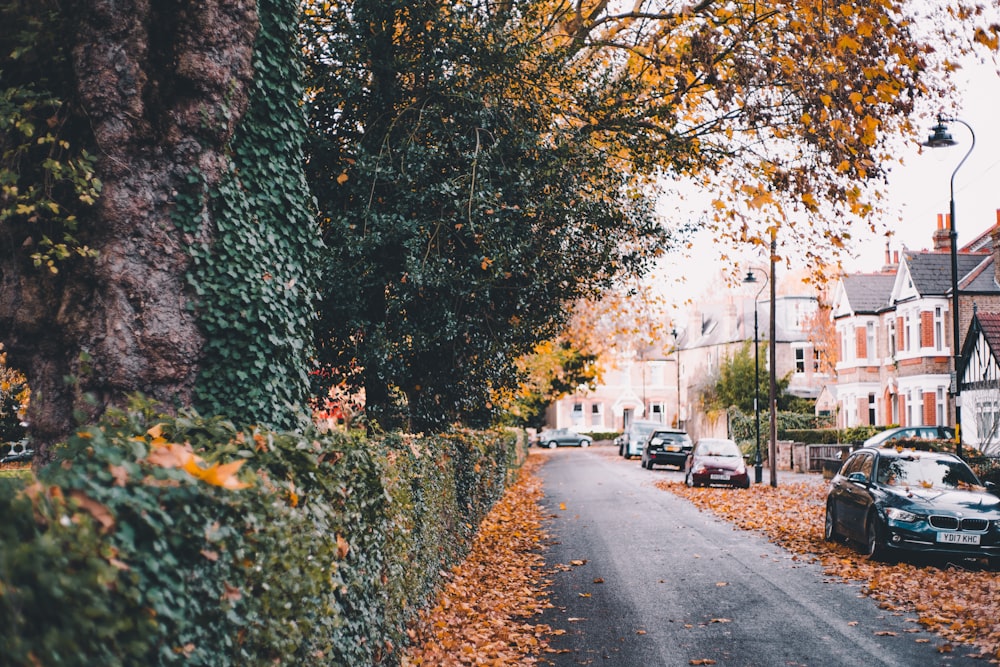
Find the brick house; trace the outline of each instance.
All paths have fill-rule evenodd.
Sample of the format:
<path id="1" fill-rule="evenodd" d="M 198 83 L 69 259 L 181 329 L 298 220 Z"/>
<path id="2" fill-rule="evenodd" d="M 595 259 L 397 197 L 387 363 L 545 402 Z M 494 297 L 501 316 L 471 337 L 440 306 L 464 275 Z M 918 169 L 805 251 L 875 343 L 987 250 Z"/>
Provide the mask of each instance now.
<path id="1" fill-rule="evenodd" d="M 904 250 L 897 264 L 888 263 L 879 274 L 844 275 L 836 286 L 832 316 L 840 339 L 836 389 L 838 426 L 879 425 L 953 425 L 953 413 L 951 361 L 955 348 L 953 343 L 950 239 L 947 216 L 939 216 L 933 251 L 912 252 Z M 996 258 L 1000 250 L 1000 224 L 959 250 L 957 254 L 960 331 L 967 331 L 975 308 L 1000 312 L 1000 283 Z"/>
<path id="2" fill-rule="evenodd" d="M 963 431 L 963 441 L 975 446 L 985 454 L 996 455 L 1000 450 L 1000 313 L 974 312 L 962 351 L 963 365 L 962 377 Z"/>

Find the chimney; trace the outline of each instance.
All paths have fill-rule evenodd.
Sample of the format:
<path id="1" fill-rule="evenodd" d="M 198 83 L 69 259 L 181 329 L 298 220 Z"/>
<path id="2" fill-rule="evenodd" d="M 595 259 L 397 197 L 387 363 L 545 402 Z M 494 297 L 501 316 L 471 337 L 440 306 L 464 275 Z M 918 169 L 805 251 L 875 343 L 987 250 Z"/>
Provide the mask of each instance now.
<path id="1" fill-rule="evenodd" d="M 933 250 L 939 252 L 950 252 L 951 247 L 950 236 L 950 214 L 937 214 L 937 228 L 933 234 Z"/>
<path id="2" fill-rule="evenodd" d="M 881 269 L 881 273 L 895 273 L 898 268 L 898 251 L 890 252 L 889 243 L 887 240 L 886 244 L 885 263 Z"/>

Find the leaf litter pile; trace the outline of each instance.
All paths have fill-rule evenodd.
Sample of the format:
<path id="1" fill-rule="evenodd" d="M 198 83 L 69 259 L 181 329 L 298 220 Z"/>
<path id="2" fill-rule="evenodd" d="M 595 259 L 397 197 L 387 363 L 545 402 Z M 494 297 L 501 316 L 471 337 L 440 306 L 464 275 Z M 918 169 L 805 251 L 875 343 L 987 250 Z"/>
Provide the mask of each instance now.
<path id="1" fill-rule="evenodd" d="M 533 665 L 539 662 L 531 656 L 548 650 L 547 636 L 558 633 L 548 625 L 531 623 L 530 619 L 551 606 L 545 591 L 548 582 L 542 581 L 545 564 L 540 545 L 543 539 L 542 482 L 533 474 L 546 460 L 532 453 L 522 468 L 518 478 L 484 520 L 466 560 L 445 575 L 445 584 L 435 606 L 423 611 L 408 632 L 411 642 L 401 661 L 402 667 L 465 665 Z"/>
<path id="2" fill-rule="evenodd" d="M 822 536 L 827 485 L 815 482 L 781 484 L 778 489 L 762 483 L 745 490 L 690 488 L 681 483 L 662 480 L 655 485 L 685 499 L 744 530 L 759 531 L 780 546 L 810 562 L 819 562 L 828 576 L 861 584 L 862 593 L 878 601 L 880 607 L 913 623 L 915 634 L 922 628 L 945 638 L 937 650 L 949 654 L 959 644 L 974 646 L 992 663 L 1000 662 L 1000 574 L 972 563 L 940 565 L 870 562 L 850 545 L 825 542 Z M 549 607 L 541 543 L 544 539 L 541 481 L 533 474 L 546 460 L 532 453 L 516 481 L 483 522 L 468 558 L 445 575 L 446 583 L 435 606 L 423 611 L 408 632 L 411 642 L 402 659 L 402 667 L 465 665 L 539 665 L 534 656 L 550 652 L 547 637 L 563 632 L 530 620 Z"/>
<path id="3" fill-rule="evenodd" d="M 807 482 L 789 483 L 774 487 L 764 484 L 753 485 L 747 490 L 708 488 L 690 488 L 680 482 L 660 480 L 656 485 L 745 530 L 761 531 L 772 541 L 793 553 L 821 563 L 827 575 L 861 583 L 863 593 L 877 600 L 880 607 L 914 623 L 914 633 L 918 626 L 942 636 L 947 642 L 936 647 L 943 653 L 952 652 L 955 643 L 975 646 L 993 663 L 1000 661 L 1000 574 L 975 563 L 932 565 L 928 564 L 871 562 L 849 545 L 827 542 L 822 538 L 827 485 Z"/>

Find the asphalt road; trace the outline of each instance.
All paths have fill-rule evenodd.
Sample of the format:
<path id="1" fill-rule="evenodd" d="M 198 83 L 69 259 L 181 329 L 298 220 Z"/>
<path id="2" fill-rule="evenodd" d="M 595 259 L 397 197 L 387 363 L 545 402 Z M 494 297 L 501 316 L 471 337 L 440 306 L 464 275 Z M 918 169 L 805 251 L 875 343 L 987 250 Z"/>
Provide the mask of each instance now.
<path id="1" fill-rule="evenodd" d="M 946 641 L 924 631 L 907 615 L 885 611 L 859 593 L 859 587 L 828 578 L 817 565 L 804 562 L 755 533 L 738 530 L 651 484 L 656 479 L 683 479 L 680 473 L 669 469 L 643 470 L 637 460 L 624 461 L 611 446 L 541 450 L 548 460 L 542 469 L 550 540 L 545 564 L 553 570 L 549 592 L 554 606 L 541 621 L 566 632 L 550 642 L 560 652 L 539 656 L 554 666 L 603 665 L 618 667 L 668 667 L 705 664 L 721 667 L 807 667 L 985 665 L 988 661 L 973 658 L 974 648 L 958 646 L 951 654 L 937 651 Z"/>

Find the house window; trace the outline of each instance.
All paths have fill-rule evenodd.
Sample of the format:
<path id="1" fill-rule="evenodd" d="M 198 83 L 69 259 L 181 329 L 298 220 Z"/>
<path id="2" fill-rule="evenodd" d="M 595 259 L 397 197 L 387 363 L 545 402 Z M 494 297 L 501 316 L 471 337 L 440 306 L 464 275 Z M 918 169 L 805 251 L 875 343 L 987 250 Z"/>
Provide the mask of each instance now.
<path id="1" fill-rule="evenodd" d="M 943 313 L 942 308 L 939 306 L 934 309 L 934 321 L 933 325 L 934 337 L 934 349 L 940 351 L 943 349 Z"/>
<path id="2" fill-rule="evenodd" d="M 918 404 L 920 393 L 909 390 L 906 395 L 906 425 L 919 425 L 920 422 L 918 421 L 920 412 Z"/>
<path id="3" fill-rule="evenodd" d="M 651 377 L 650 375 L 650 385 L 656 387 L 661 387 L 665 386 L 665 364 L 662 362 L 654 362 L 650 364 Z"/>
<path id="4" fill-rule="evenodd" d="M 887 323 L 888 337 L 889 356 L 894 357 L 897 351 L 896 346 L 896 328 L 894 319 L 890 318 Z"/>
<path id="5" fill-rule="evenodd" d="M 976 418 L 977 436 L 984 452 L 992 451 L 990 445 L 996 441 L 998 433 L 1000 429 L 1000 407 L 996 398 L 986 398 L 977 404 Z"/>
<path id="6" fill-rule="evenodd" d="M 583 404 L 578 402 L 573 404 L 572 408 L 571 421 L 574 426 L 582 426 L 584 422 Z"/>
<path id="7" fill-rule="evenodd" d="M 904 332 L 905 337 L 903 345 L 903 349 L 908 352 L 913 349 L 912 341 L 913 337 L 912 335 L 913 319 L 911 313 L 906 313 L 905 317 Z"/>
<path id="8" fill-rule="evenodd" d="M 876 347 L 875 326 L 874 322 L 869 321 L 866 325 L 866 359 L 870 361 L 876 357 Z"/>
<path id="9" fill-rule="evenodd" d="M 603 416 L 602 403 L 596 402 L 591 405 L 591 427 L 599 427 L 603 426 Z"/>
<path id="10" fill-rule="evenodd" d="M 650 411 L 650 420 L 659 423 L 664 423 L 664 408 L 663 403 L 659 402 L 651 403 L 649 407 Z"/>
<path id="11" fill-rule="evenodd" d="M 805 373 L 805 348 L 794 348 L 795 362 L 795 373 L 800 374 Z"/>
<path id="12" fill-rule="evenodd" d="M 942 387 L 938 387 L 936 393 L 936 424 L 943 425 L 947 423 L 945 419 L 946 401 L 945 389 Z"/>
<path id="13" fill-rule="evenodd" d="M 869 393 L 868 398 L 868 425 L 876 425 L 876 395 L 873 393 Z"/>
<path id="14" fill-rule="evenodd" d="M 813 358 L 813 373 L 819 373 L 820 371 L 821 364 L 820 351 L 814 347 L 812 356 Z"/>

